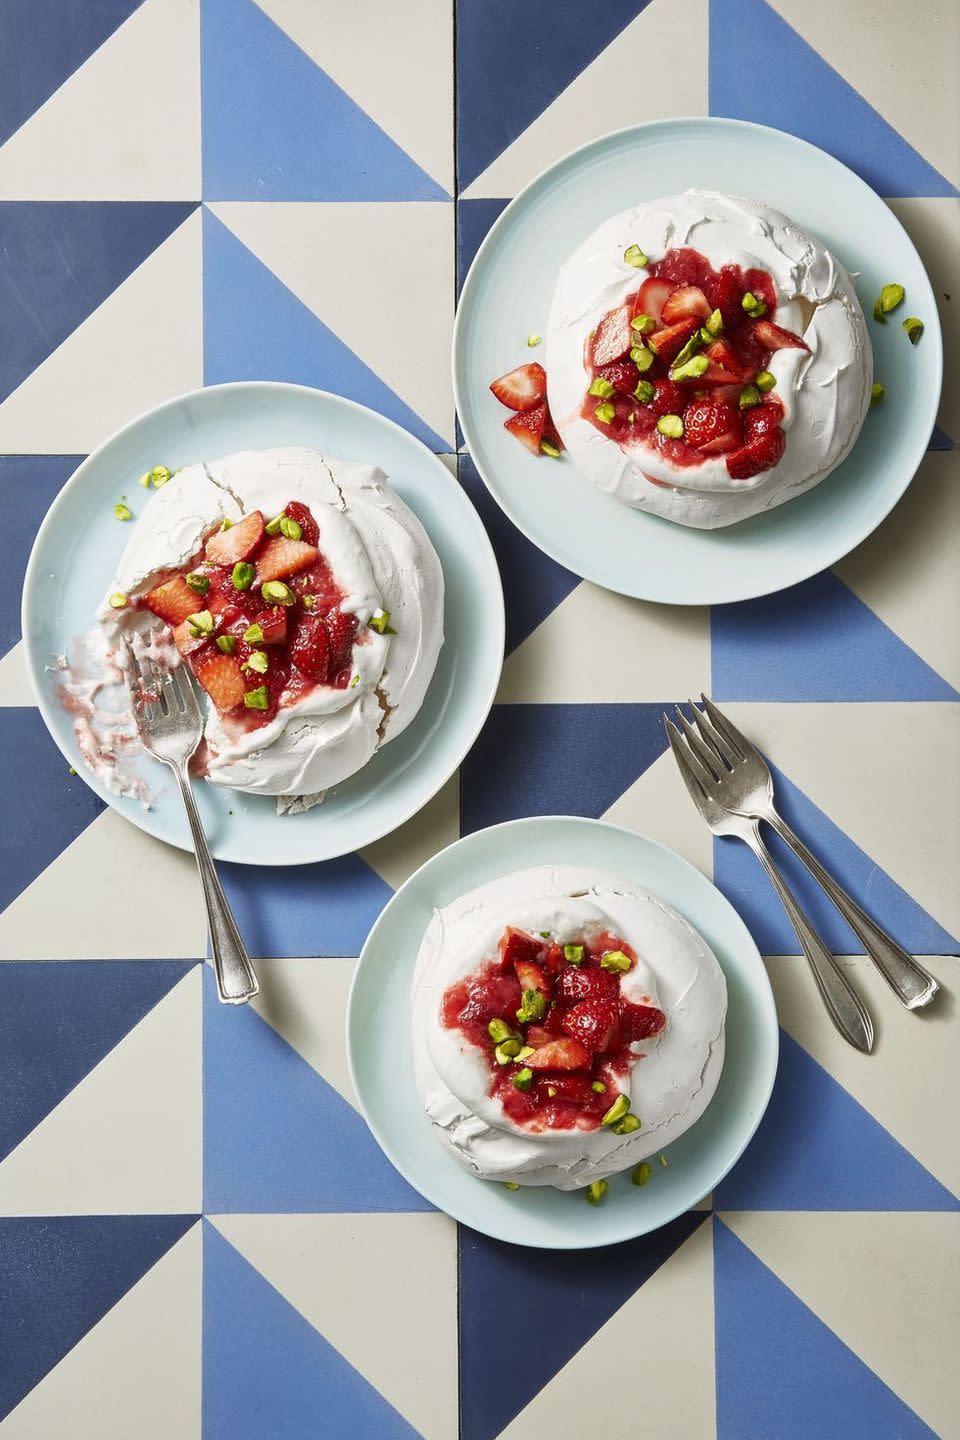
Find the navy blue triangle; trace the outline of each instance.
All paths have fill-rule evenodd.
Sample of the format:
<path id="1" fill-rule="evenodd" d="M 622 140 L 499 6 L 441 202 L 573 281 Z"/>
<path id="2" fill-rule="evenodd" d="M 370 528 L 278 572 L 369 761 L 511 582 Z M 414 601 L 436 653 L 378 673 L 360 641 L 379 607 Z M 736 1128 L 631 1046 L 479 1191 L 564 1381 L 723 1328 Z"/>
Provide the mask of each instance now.
<path id="1" fill-rule="evenodd" d="M 451 443 L 441 438 L 379 377 L 213 215 L 204 210 L 204 377 L 207 385 L 235 380 L 271 380 L 299 383 L 333 391 L 377 410 L 413 433 L 434 451 L 450 453 Z"/>
<path id="2" fill-rule="evenodd" d="M 481 517 L 496 554 L 504 590 L 506 617 L 506 654 L 510 653 L 580 584 L 580 578 L 540 551 L 517 529 L 495 501 L 481 479 L 472 458 L 465 453 L 457 456 L 459 480 Z"/>
<path id="3" fill-rule="evenodd" d="M 869 914 L 913 954 L 953 954 L 959 943 L 860 848 L 776 767 L 771 766 L 775 781 L 777 804 L 789 824 L 828 865 L 835 876 Z M 771 955 L 794 954 L 799 950 L 796 937 L 781 905 L 748 848 L 736 840 L 714 840 L 714 882 L 738 910 L 762 953 Z M 815 882 L 777 837 L 768 832 L 765 837 L 801 902 L 829 947 L 837 954 L 862 953 L 862 947 Z"/>
<path id="4" fill-rule="evenodd" d="M 950 451 L 956 448 L 956 443 L 940 426 L 935 424 L 928 445 L 928 450 L 939 451 Z"/>
<path id="5" fill-rule="evenodd" d="M 711 618 L 713 695 L 718 700 L 799 701 L 958 700 L 960 695 L 829 570 L 799 585 L 757 600 L 713 607 Z"/>
<path id="6" fill-rule="evenodd" d="M 36 0 L 5 0 L 0 12 L 0 144 L 4 143 L 103 43 L 142 4 L 144 0 L 96 0 L 92 3 L 65 5 L 38 5 Z"/>
<path id="7" fill-rule="evenodd" d="M 572 814 L 599 818 L 666 749 L 662 718 L 665 703 L 496 705 L 461 770 L 461 825 L 463 834 L 509 819 L 542 814 Z"/>
<path id="8" fill-rule="evenodd" d="M 443 200 L 447 193 L 251 0 L 205 0 L 201 10 L 201 77 L 203 100 L 203 195 L 210 200 L 300 201 Z"/>
<path id="9" fill-rule="evenodd" d="M 931 165 L 789 25 L 762 0 L 711 0 L 709 52 L 709 114 L 759 122 L 794 134 L 835 155 L 884 196 L 954 196 L 957 189 Z M 744 81 L 744 38 L 749 37 L 749 84 Z"/>
<path id="10" fill-rule="evenodd" d="M 459 1233 L 460 1390 L 462 1440 L 492 1440 L 707 1218 L 704 1214 L 691 1212 L 639 1239 L 601 1249 L 545 1252 L 495 1241 L 461 1226 Z M 504 1318 L 505 1297 L 521 1296 L 522 1336 Z"/>
<path id="11" fill-rule="evenodd" d="M 936 1180 L 891 1134 L 792 1038 L 782 1031 L 778 1072 L 769 1106 L 754 1138 L 741 1160 L 714 1191 L 715 1210 L 960 1211 L 960 1200 Z"/>
<path id="12" fill-rule="evenodd" d="M 781 1280 L 719 1220 L 714 1229 L 717 1422 L 717 1440 L 742 1440 L 746 1437 L 774 1437 L 778 1440 L 809 1440 L 813 1437 L 867 1437 L 871 1440 L 938 1440 L 934 1434 L 832 1330 L 817 1318 Z"/>
<path id="13" fill-rule="evenodd" d="M 50 737 L 37 710 L 32 707 L 0 707 L 0 753 L 16 758 L 16 763 L 7 767 L 5 778 L 5 822 L 0 833 L 0 912 L 10 904 L 106 807 L 78 776 L 70 776 L 67 762 Z"/>
<path id="14" fill-rule="evenodd" d="M 173 988 L 195 961 L 80 961 L 6 962 L 0 966 L 0 1161 L 4 1158 L 151 1009 Z"/>
<path id="15" fill-rule="evenodd" d="M 7 202 L 0 202 L 0 396 L 3 400 L 195 210 L 195 202 Z"/>
<path id="16" fill-rule="evenodd" d="M 510 202 L 506 199 L 475 199 L 457 201 L 457 276 L 458 294 L 479 247 L 495 221 Z"/>
<path id="17" fill-rule="evenodd" d="M 417 1440 L 417 1432 L 271 1284 L 209 1223 L 203 1222 L 203 1318 L 202 1431 L 205 1440 L 262 1440 L 266 1437 L 348 1436 L 371 1440 Z"/>
<path id="18" fill-rule="evenodd" d="M 54 498 L 69 477 L 85 457 L 81 455 L 0 455 L 0 502 L 3 506 L 6 561 L 16 593 L 20 593 L 27 561 L 39 525 Z M 17 607 L 9 607 L 0 618 L 0 654 L 5 653 L 20 639 L 20 618 Z"/>
<path id="19" fill-rule="evenodd" d="M 648 4 L 650 0 L 608 0 L 604 5 L 556 4 L 554 0 L 527 0 L 520 11 L 514 0 L 456 0 L 456 28 L 457 165 L 459 189 L 465 189 L 508 145 L 512 143 Z"/>
<path id="20" fill-rule="evenodd" d="M 194 1215 L 88 1217 L 84 1216 L 0 1219 L 0 1354 L 0 1420 L 6 1415 L 178 1240 L 200 1218 Z"/>
<path id="21" fill-rule="evenodd" d="M 204 1206 L 205 1212 L 287 1213 L 369 1211 L 420 1211 L 434 1208 L 407 1185 L 386 1159 L 359 1114 L 253 1009 L 222 1006 L 217 999 L 212 973 L 207 966 L 204 995 Z"/>

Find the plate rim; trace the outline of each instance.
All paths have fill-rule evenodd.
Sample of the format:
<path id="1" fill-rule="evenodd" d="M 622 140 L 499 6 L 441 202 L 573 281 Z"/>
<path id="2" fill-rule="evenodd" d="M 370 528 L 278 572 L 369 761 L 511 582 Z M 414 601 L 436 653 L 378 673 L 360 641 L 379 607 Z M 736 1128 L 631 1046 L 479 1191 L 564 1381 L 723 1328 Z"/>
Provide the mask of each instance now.
<path id="1" fill-rule="evenodd" d="M 346 1055 L 351 1084 L 366 1125 L 388 1161 L 422 1198 L 457 1222 L 498 1241 L 543 1250 L 586 1250 L 616 1244 L 654 1232 L 691 1210 L 729 1174 L 751 1142 L 767 1110 L 779 1069 L 780 1029 L 773 986 L 759 949 L 739 911 L 712 880 L 675 850 L 639 830 L 602 819 L 571 814 L 522 816 L 469 832 L 430 856 L 398 887 L 372 925 L 355 964 L 348 993 L 345 1020 Z M 703 1193 L 689 1198 L 655 1225 L 636 1227 L 615 1235 L 586 1236 L 583 1240 L 518 1240 L 501 1228 L 489 1228 L 442 1205 L 413 1179 L 404 1161 L 371 1118 L 354 1064 L 354 1009 L 360 976 L 369 950 L 382 928 L 388 926 L 390 913 L 398 899 L 436 863 L 455 849 L 476 842 L 476 837 L 506 830 L 515 830 L 543 823 L 595 827 L 641 842 L 664 855 L 716 895 L 737 924 L 757 966 L 758 992 L 762 999 L 765 1032 L 770 1048 L 770 1063 L 760 1102 L 732 1156 Z M 438 1154 L 452 1165 L 458 1163 L 439 1149 Z"/>
<path id="2" fill-rule="evenodd" d="M 506 617 L 502 579 L 495 552 L 483 521 L 463 486 L 433 451 L 411 432 L 373 408 L 330 391 L 291 382 L 267 380 L 241 380 L 201 386 L 180 393 L 142 411 L 115 429 L 71 472 L 46 511 L 34 537 L 23 577 L 20 614 L 26 673 L 34 702 L 51 739 L 88 788 L 120 817 L 157 841 L 189 854 L 194 852 L 187 835 L 182 842 L 159 834 L 142 823 L 142 812 L 129 813 L 118 805 L 112 792 L 97 787 L 63 742 L 48 718 L 49 699 L 40 680 L 45 668 L 34 655 L 29 641 L 31 600 L 43 546 L 68 492 L 83 483 L 84 472 L 115 444 L 119 443 L 146 421 L 189 402 L 208 404 L 204 396 L 227 392 L 268 391 L 317 397 L 374 418 L 419 449 L 460 497 L 474 521 L 495 579 L 495 632 L 492 636 L 494 654 L 500 656 L 481 715 L 461 753 L 432 790 L 384 828 L 378 827 L 353 849 L 305 855 L 296 859 L 279 858 L 265 853 L 223 856 L 214 849 L 214 858 L 224 863 L 287 868 L 336 860 L 373 844 L 398 830 L 426 807 L 460 767 L 486 723 L 500 683 L 505 654 Z"/>
<path id="3" fill-rule="evenodd" d="M 461 287 L 456 306 L 451 345 L 451 367 L 455 407 L 467 451 L 487 491 L 506 516 L 535 547 L 565 569 L 570 569 L 566 558 L 558 555 L 553 546 L 536 537 L 516 512 L 513 503 L 492 483 L 478 459 L 463 415 L 462 396 L 466 388 L 466 367 L 463 363 L 464 385 L 460 386 L 458 372 L 463 351 L 471 289 L 487 253 L 510 221 L 516 207 L 557 172 L 592 149 L 599 149 L 625 136 L 640 136 L 653 130 L 684 129 L 693 125 L 774 135 L 814 154 L 879 203 L 886 205 L 883 197 L 839 158 L 809 141 L 776 127 L 734 117 L 683 115 L 639 122 L 603 133 L 570 150 L 539 171 L 509 201 L 479 245 Z M 925 335 L 935 340 L 934 382 L 930 387 L 930 424 L 926 437 L 900 487 L 867 520 L 848 544 L 845 540 L 839 549 L 832 548 L 784 584 L 760 587 L 750 586 L 717 599 L 665 597 L 613 585 L 599 573 L 570 572 L 608 591 L 652 603 L 688 607 L 736 603 L 780 593 L 832 567 L 864 542 L 887 518 L 915 478 L 936 425 L 943 385 L 943 351 L 942 328 L 930 277 L 913 240 L 894 211 L 885 206 L 916 259 L 927 289 L 923 297 L 932 318 L 925 326 Z M 776 509 L 788 509 L 789 501 Z"/>

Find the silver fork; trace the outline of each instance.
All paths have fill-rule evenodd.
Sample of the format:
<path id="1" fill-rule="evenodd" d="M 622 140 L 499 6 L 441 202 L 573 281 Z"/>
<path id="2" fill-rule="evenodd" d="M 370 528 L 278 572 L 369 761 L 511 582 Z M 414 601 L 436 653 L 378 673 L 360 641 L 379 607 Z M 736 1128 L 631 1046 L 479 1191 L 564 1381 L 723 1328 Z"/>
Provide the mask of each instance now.
<path id="1" fill-rule="evenodd" d="M 217 875 L 196 806 L 187 767 L 203 734 L 203 720 L 193 684 L 185 666 L 161 671 L 148 660 L 139 661 L 130 650 L 128 680 L 139 737 L 145 749 L 175 773 L 187 814 L 206 905 L 218 991 L 221 1002 L 236 1004 L 245 1003 L 258 993 L 259 985 Z"/>
<path id="2" fill-rule="evenodd" d="M 874 1037 L 873 1023 L 864 1005 L 789 889 L 767 848 L 760 832 L 758 820 L 727 809 L 722 799 L 723 783 L 718 772 L 727 773 L 678 706 L 677 711 L 683 730 L 683 736 L 667 715 L 663 717 L 669 741 L 684 781 L 697 809 L 713 833 L 740 839 L 750 846 L 766 872 L 790 919 L 832 1021 L 847 1041 L 864 1053 L 871 1053 Z"/>
<path id="3" fill-rule="evenodd" d="M 702 735 L 730 771 L 730 780 L 724 779 L 723 804 L 739 813 L 767 822 L 803 863 L 838 909 L 899 1000 L 910 1010 L 929 1004 L 940 988 L 938 981 L 865 913 L 857 903 L 829 873 L 782 818 L 775 807 L 771 772 L 763 756 L 706 695 L 700 694 L 706 715 L 690 702 L 695 721 Z"/>

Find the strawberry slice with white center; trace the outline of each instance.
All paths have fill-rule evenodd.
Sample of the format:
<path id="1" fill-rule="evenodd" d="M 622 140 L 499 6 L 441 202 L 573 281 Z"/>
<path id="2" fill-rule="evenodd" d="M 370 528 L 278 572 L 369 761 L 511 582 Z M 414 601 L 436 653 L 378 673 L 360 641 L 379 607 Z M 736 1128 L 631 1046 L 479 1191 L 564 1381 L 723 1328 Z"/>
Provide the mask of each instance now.
<path id="1" fill-rule="evenodd" d="M 678 286 L 668 297 L 661 312 L 662 323 L 667 327 L 685 319 L 694 318 L 704 322 L 712 315 L 712 308 L 702 289 L 694 285 Z"/>
<path id="2" fill-rule="evenodd" d="M 648 343 L 663 363 L 669 365 L 699 328 L 699 321 L 695 319 L 688 319 L 658 330 L 649 337 Z"/>
<path id="3" fill-rule="evenodd" d="M 701 378 L 701 384 L 723 385 L 736 383 L 744 378 L 743 368 L 732 346 L 725 339 L 718 339 L 705 349 L 704 353 L 710 363 L 707 370 Z"/>
<path id="4" fill-rule="evenodd" d="M 200 683 L 210 696 L 219 711 L 228 711 L 242 704 L 246 689 L 238 661 L 232 656 L 212 648 L 193 661 L 194 672 Z"/>
<path id="5" fill-rule="evenodd" d="M 776 427 L 752 440 L 747 444 L 727 456 L 727 468 L 731 478 L 741 480 L 748 479 L 773 468 L 779 461 L 785 449 L 785 436 L 780 428 Z"/>
<path id="6" fill-rule="evenodd" d="M 504 428 L 535 455 L 540 455 L 540 445 L 547 427 L 548 417 L 547 405 L 543 403 L 534 408 L 519 413 L 504 422 Z"/>
<path id="7" fill-rule="evenodd" d="M 590 1061 L 590 1053 L 582 1043 L 573 1037 L 563 1036 L 535 1049 L 534 1054 L 526 1058 L 525 1063 L 531 1070 L 553 1070 L 570 1071 L 588 1068 Z"/>
<path id="8" fill-rule="evenodd" d="M 513 965 L 522 990 L 531 990 L 541 995 L 548 1001 L 551 997 L 552 989 L 550 980 L 540 965 L 524 960 L 519 960 Z"/>
<path id="9" fill-rule="evenodd" d="M 562 1023 L 565 1032 L 592 1053 L 598 1053 L 605 1050 L 612 1036 L 617 1018 L 617 1011 L 612 1001 L 589 999 L 577 1003 L 565 1012 Z"/>
<path id="10" fill-rule="evenodd" d="M 595 367 L 600 367 L 620 359 L 627 354 L 634 344 L 634 334 L 630 325 L 631 314 L 629 306 L 625 304 L 605 315 L 598 327 L 592 343 L 592 359 Z"/>
<path id="11" fill-rule="evenodd" d="M 258 586 L 270 580 L 283 579 L 306 568 L 316 560 L 318 552 L 314 546 L 279 535 L 269 539 L 257 558 L 256 575 L 256 582 Z"/>
<path id="12" fill-rule="evenodd" d="M 260 627 L 261 637 L 255 644 L 277 644 L 282 642 L 286 639 L 287 631 L 287 613 L 284 607 L 276 606 L 258 614 L 255 623 Z"/>
<path id="13" fill-rule="evenodd" d="M 335 682 L 338 676 L 351 662 L 353 645 L 357 629 L 357 617 L 351 612 L 336 609 L 326 619 L 329 649 L 329 675 L 331 682 Z"/>
<path id="14" fill-rule="evenodd" d="M 225 530 L 219 530 L 209 537 L 205 546 L 205 558 L 210 564 L 231 565 L 248 558 L 256 548 L 263 536 L 265 525 L 264 518 L 260 510 L 255 510 Z"/>
<path id="15" fill-rule="evenodd" d="M 180 625 L 191 614 L 202 608 L 202 601 L 196 592 L 187 585 L 183 576 L 179 575 L 148 592 L 143 598 L 143 604 L 150 610 L 173 627 Z"/>
<path id="16" fill-rule="evenodd" d="M 743 433 L 740 413 L 729 405 L 704 400 L 691 402 L 683 416 L 686 443 L 708 454 L 716 454 L 734 450 L 743 444 Z"/>
<path id="17" fill-rule="evenodd" d="M 782 349 L 797 348 L 808 351 L 809 347 L 799 336 L 786 330 L 767 319 L 760 319 L 754 323 L 754 333 L 758 340 L 769 350 L 775 352 Z"/>
<path id="18" fill-rule="evenodd" d="M 529 411 L 540 404 L 546 397 L 547 379 L 544 367 L 535 361 L 519 367 L 493 381 L 490 385 L 491 391 L 498 400 L 509 409 L 519 412 Z"/>
<path id="19" fill-rule="evenodd" d="M 641 286 L 634 304 L 634 315 L 646 314 L 660 324 L 664 306 L 672 293 L 678 288 L 675 282 L 657 277 L 650 277 Z"/>
<path id="20" fill-rule="evenodd" d="M 173 638 L 179 653 L 182 657 L 186 657 L 203 647 L 209 641 L 209 636 L 203 633 L 198 633 L 186 620 L 173 627 Z"/>

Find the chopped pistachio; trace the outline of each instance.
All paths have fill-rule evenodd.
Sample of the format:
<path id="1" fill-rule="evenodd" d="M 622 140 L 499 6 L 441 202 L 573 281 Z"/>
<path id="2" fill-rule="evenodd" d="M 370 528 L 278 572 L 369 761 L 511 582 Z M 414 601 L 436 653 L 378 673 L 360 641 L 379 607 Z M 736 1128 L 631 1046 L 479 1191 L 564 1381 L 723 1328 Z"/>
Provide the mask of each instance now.
<path id="1" fill-rule="evenodd" d="M 503 1066 L 508 1064 L 515 1060 L 521 1048 L 521 1043 L 519 1039 L 507 1039 L 495 1047 L 494 1053 L 497 1064 Z"/>
<path id="2" fill-rule="evenodd" d="M 655 389 L 654 385 L 649 381 L 641 378 L 634 392 L 634 396 L 640 403 L 645 404 L 649 403 L 654 397 Z"/>
<path id="3" fill-rule="evenodd" d="M 585 1197 L 588 1203 L 592 1205 L 599 1205 L 608 1191 L 608 1184 L 606 1180 L 600 1179 L 589 1184 L 585 1189 Z"/>
<path id="4" fill-rule="evenodd" d="M 282 514 L 278 514 L 266 523 L 265 528 L 265 533 L 271 536 L 279 535 L 281 531 L 281 524 L 284 517 Z"/>
<path id="5" fill-rule="evenodd" d="M 569 963 L 576 965 L 581 964 L 584 958 L 585 948 L 583 944 L 564 944 L 563 949 L 563 957 Z"/>
<path id="6" fill-rule="evenodd" d="M 871 388 L 871 396 L 870 401 L 871 405 L 882 402 L 885 396 L 885 388 L 881 382 L 875 382 Z"/>
<path id="7" fill-rule="evenodd" d="M 198 639 L 201 635 L 212 635 L 215 625 L 213 617 L 209 609 L 186 616 L 186 621 L 193 636 Z"/>
<path id="8" fill-rule="evenodd" d="M 120 609 L 125 607 L 127 603 L 127 596 L 121 592 L 114 592 L 109 598 L 109 605 L 115 609 Z"/>
<path id="9" fill-rule="evenodd" d="M 546 999 L 538 990 L 526 989 L 522 993 L 522 1005 L 516 1012 L 516 1017 L 519 1023 L 524 1024 L 539 1020 L 544 1016 L 546 1009 Z"/>
<path id="10" fill-rule="evenodd" d="M 547 439 L 541 439 L 540 446 L 540 452 L 552 458 L 559 458 L 561 454 L 561 450 L 557 446 Z"/>
<path id="11" fill-rule="evenodd" d="M 748 409 L 753 407 L 760 403 L 761 397 L 759 389 L 752 385 L 747 385 L 742 388 L 740 394 L 738 403 L 740 409 Z"/>
<path id="12" fill-rule="evenodd" d="M 620 1135 L 632 1133 L 641 1128 L 641 1122 L 637 1116 L 633 1114 L 627 1114 L 618 1122 L 613 1127 L 613 1133 Z"/>
<path id="13" fill-rule="evenodd" d="M 233 527 L 233 521 L 226 517 L 221 522 L 219 529 L 222 534 Z"/>
<path id="14" fill-rule="evenodd" d="M 515 1182 L 503 1182 L 505 1188 L 511 1191 L 517 1191 L 521 1188 L 519 1184 Z"/>
<path id="15" fill-rule="evenodd" d="M 552 931 L 547 930 L 541 930 L 539 933 L 540 937 L 544 939 L 550 939 Z"/>
<path id="16" fill-rule="evenodd" d="M 143 474 L 139 479 L 139 485 L 144 488 L 149 488 L 151 481 L 149 471 Z"/>
<path id="17" fill-rule="evenodd" d="M 660 417 L 657 422 L 657 431 L 668 438 L 682 438 L 684 431 L 683 421 L 681 417 L 673 414 L 669 414 Z"/>
<path id="18" fill-rule="evenodd" d="M 633 317 L 630 323 L 633 330 L 642 335 L 652 333 L 657 327 L 657 323 L 653 317 L 649 315 L 641 313 Z"/>
<path id="19" fill-rule="evenodd" d="M 606 951 L 601 957 L 600 964 L 602 969 L 618 973 L 626 973 L 631 967 L 631 960 L 622 950 Z"/>
<path id="20" fill-rule="evenodd" d="M 149 473 L 150 482 L 154 488 L 159 489 L 168 482 L 172 475 L 171 469 L 164 465 L 158 465 L 153 467 Z"/>
<path id="21" fill-rule="evenodd" d="M 604 1114 L 601 1120 L 601 1126 L 610 1127 L 622 1119 L 628 1112 L 630 1108 L 630 1099 L 622 1092 Z"/>
<path id="22" fill-rule="evenodd" d="M 238 590 L 244 591 L 250 588 L 255 577 L 255 567 L 247 561 L 238 561 L 233 568 L 231 578 L 233 587 Z"/>
<path id="23" fill-rule="evenodd" d="M 624 251 L 624 262 L 636 268 L 644 268 L 648 263 L 648 258 L 637 244 L 632 244 Z"/>
<path id="24" fill-rule="evenodd" d="M 594 379 L 591 383 L 587 393 L 600 399 L 609 399 L 615 392 L 615 388 L 611 382 L 598 375 Z"/>
<path id="25" fill-rule="evenodd" d="M 632 1173 L 631 1178 L 633 1184 L 641 1187 L 647 1184 L 652 1174 L 651 1166 L 646 1162 L 642 1162 L 636 1166 Z"/>
<path id="26" fill-rule="evenodd" d="M 704 355 L 698 353 L 684 363 L 674 366 L 669 372 L 670 379 L 675 382 L 698 379 L 705 373 L 709 366 L 709 359 Z"/>
<path id="27" fill-rule="evenodd" d="M 133 517 L 132 512 L 128 506 L 121 502 L 114 504 L 113 511 L 115 518 L 123 522 L 130 521 Z"/>
<path id="28" fill-rule="evenodd" d="M 390 625 L 390 612 L 386 610 L 378 610 L 369 620 L 369 626 L 377 632 L 382 635 L 388 634 L 393 635 L 397 633 L 395 629 Z"/>
<path id="29" fill-rule="evenodd" d="M 595 1092 L 601 1094 L 606 1092 L 607 1087 L 605 1083 L 599 1080 L 594 1080 L 591 1084 L 591 1089 Z"/>
<path id="30" fill-rule="evenodd" d="M 609 424 L 613 422 L 616 417 L 616 411 L 615 406 L 605 401 L 596 407 L 594 413 L 596 418 L 604 424 Z"/>
<path id="31" fill-rule="evenodd" d="M 541 335 L 532 333 L 527 336 L 527 344 L 529 348 L 534 348 L 540 344 L 542 339 Z"/>
<path id="32" fill-rule="evenodd" d="M 776 378 L 769 370 L 762 370 L 755 376 L 755 387 L 762 393 L 768 393 L 776 387 Z"/>
<path id="33" fill-rule="evenodd" d="M 631 411 L 627 418 L 629 424 L 632 425 L 636 422 L 636 411 Z"/>
<path id="34" fill-rule="evenodd" d="M 918 317 L 908 317 L 902 323 L 902 327 L 907 335 L 912 345 L 916 345 L 919 341 L 924 331 L 924 324 Z"/>
<path id="35" fill-rule="evenodd" d="M 253 690 L 246 693 L 244 697 L 244 704 L 246 708 L 264 711 L 269 708 L 269 694 L 266 686 L 260 686 Z"/>
<path id="36" fill-rule="evenodd" d="M 242 668 L 262 675 L 267 673 L 269 666 L 269 660 L 267 655 L 264 651 L 256 650 L 248 657 Z"/>
<path id="37" fill-rule="evenodd" d="M 264 634 L 262 627 L 259 623 L 253 623 L 244 630 L 242 638 L 248 643 L 255 644 L 263 642 Z"/>
<path id="38" fill-rule="evenodd" d="M 503 1019 L 496 1018 L 489 1021 L 487 1029 L 492 1040 L 498 1044 L 510 1039 L 519 1039 L 517 1032 Z"/>
<path id="39" fill-rule="evenodd" d="M 263 583 L 260 588 L 263 599 L 272 604 L 278 604 L 284 606 L 292 606 L 296 601 L 296 596 L 290 587 L 282 581 L 276 580 L 270 580 Z"/>
<path id="40" fill-rule="evenodd" d="M 202 596 L 207 594 L 210 588 L 210 581 L 209 577 L 197 572 L 190 572 L 185 577 L 186 584 L 196 593 Z"/>
<path id="41" fill-rule="evenodd" d="M 216 638 L 216 645 L 221 652 L 227 654 L 234 654 L 237 646 L 237 638 L 232 635 L 221 635 Z"/>
<path id="42" fill-rule="evenodd" d="M 353 678 L 350 683 L 350 688 L 354 688 L 358 685 L 360 681 L 360 676 L 358 672 Z"/>
<path id="43" fill-rule="evenodd" d="M 656 358 L 654 352 L 645 346 L 640 345 L 633 347 L 630 351 L 630 357 L 637 368 L 643 375 L 651 366 Z"/>
<path id="44" fill-rule="evenodd" d="M 287 538 L 296 541 L 302 540 L 302 527 L 299 521 L 291 517 L 285 515 L 281 518 L 280 525 L 280 533 Z"/>
<path id="45" fill-rule="evenodd" d="M 873 311 L 873 317 L 876 322 L 882 324 L 886 324 L 886 317 L 883 311 L 881 301 L 878 297 L 874 304 Z"/>
<path id="46" fill-rule="evenodd" d="M 71 776 L 76 776 L 78 772 L 75 768 L 71 766 L 72 767 L 68 767 L 68 774 Z"/>
<path id="47" fill-rule="evenodd" d="M 701 342 L 705 347 L 713 343 L 715 338 L 712 333 L 704 326 L 702 326 L 699 331 L 699 337 Z"/>
<path id="48" fill-rule="evenodd" d="M 895 310 L 905 300 L 905 291 L 902 285 L 894 283 L 882 286 L 879 298 L 879 303 L 883 313 L 888 314 Z"/>
<path id="49" fill-rule="evenodd" d="M 527 1066 L 518 1071 L 511 1078 L 513 1085 L 520 1090 L 529 1090 L 533 1080 L 533 1072 Z"/>
<path id="50" fill-rule="evenodd" d="M 302 602 L 305 608 L 309 609 L 312 608 L 315 602 L 315 596 L 308 594 L 302 596 Z"/>
<path id="51" fill-rule="evenodd" d="M 526 1045 L 522 1045 L 515 1058 L 516 1063 L 521 1063 L 535 1053 L 535 1047 Z"/>
<path id="52" fill-rule="evenodd" d="M 689 339 L 672 361 L 671 369 L 684 365 L 700 351 L 703 343 L 698 330 Z"/>
<path id="53" fill-rule="evenodd" d="M 661 1168 L 667 1168 L 669 1162 L 666 1155 L 661 1153 L 658 1158 L 658 1162 Z"/>
<path id="54" fill-rule="evenodd" d="M 759 318 L 766 313 L 767 308 L 766 304 L 751 292 L 747 291 L 743 296 L 741 302 L 742 308 L 753 318 Z"/>
<path id="55" fill-rule="evenodd" d="M 552 1086 L 547 1086 L 547 1094 L 548 1098 L 554 1098 L 557 1092 L 556 1087 Z"/>
<path id="56" fill-rule="evenodd" d="M 715 309 L 705 323 L 705 327 L 714 337 L 723 332 L 724 327 L 722 315 L 719 309 Z"/>

